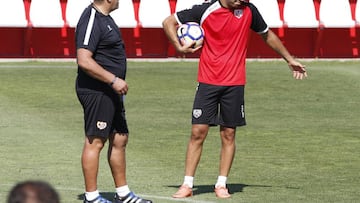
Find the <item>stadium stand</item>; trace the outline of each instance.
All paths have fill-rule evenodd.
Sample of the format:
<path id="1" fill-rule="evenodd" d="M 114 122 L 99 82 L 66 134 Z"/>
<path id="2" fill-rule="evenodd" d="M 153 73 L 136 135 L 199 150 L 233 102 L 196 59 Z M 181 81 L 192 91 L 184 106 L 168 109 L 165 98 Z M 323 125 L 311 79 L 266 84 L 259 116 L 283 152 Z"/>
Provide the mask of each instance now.
<path id="1" fill-rule="evenodd" d="M 124 40 L 127 52 L 128 57 L 136 57 L 137 43 L 135 42 L 139 41 L 138 21 L 136 18 L 135 10 L 135 6 L 132 0 L 120 0 L 119 3 L 119 8 L 111 13 L 111 15 L 114 20 L 118 26 L 121 30 Z"/>
<path id="2" fill-rule="evenodd" d="M 283 40 L 291 53 L 297 56 L 308 57 L 312 57 L 314 52 L 315 45 L 317 32 L 317 28 L 319 27 L 319 22 L 317 19 L 315 6 L 313 0 L 285 0 L 283 7 L 284 32 L 283 36 Z M 300 41 L 299 36 L 302 36 Z"/>
<path id="3" fill-rule="evenodd" d="M 355 16 L 356 21 L 356 25 L 360 27 L 360 0 L 358 0 L 356 4 L 355 13 L 356 13 Z"/>
<path id="4" fill-rule="evenodd" d="M 316 28 L 320 25 L 316 17 L 316 13 L 314 4 L 313 0 L 286 0 L 284 4 L 283 13 L 284 23 L 287 27 L 292 28 Z"/>
<path id="5" fill-rule="evenodd" d="M 79 19 L 81 14 L 83 11 L 91 2 L 90 0 L 67 0 L 66 9 L 66 22 L 69 27 L 76 27 L 76 25 Z"/>
<path id="6" fill-rule="evenodd" d="M 30 48 L 29 53 L 32 56 L 45 57 L 60 56 L 65 57 L 70 55 L 67 47 L 67 39 L 64 37 L 66 36 L 65 29 L 66 22 L 64 14 L 65 10 L 60 0 L 30 0 L 29 13 L 30 27 L 28 30 L 27 37 L 31 40 L 25 43 L 29 43 Z"/>
<path id="7" fill-rule="evenodd" d="M 155 5 L 153 0 L 140 0 L 139 11 L 139 21 L 142 27 L 145 28 L 162 28 L 162 22 L 166 17 L 170 15 L 171 11 L 169 1 L 167 0 L 156 0 L 156 9 L 154 9 Z"/>
<path id="8" fill-rule="evenodd" d="M 140 0 L 138 11 L 140 28 L 139 41 L 140 41 L 139 46 L 137 53 L 138 56 L 147 57 L 153 57 L 157 58 L 168 54 L 169 44 L 166 36 L 162 29 L 162 22 L 165 18 L 171 14 L 170 2 L 167 0 L 156 0 L 156 9 L 154 9 L 155 4 L 153 0 Z"/>
<path id="9" fill-rule="evenodd" d="M 177 0 L 176 4 L 175 11 L 178 11 L 190 8 L 194 5 L 196 4 L 200 4 L 204 2 L 204 0 L 191 0 L 193 1 L 185 0 Z"/>
<path id="10" fill-rule="evenodd" d="M 23 0 L 13 0 L 9 1 L 5 0 L 0 0 L 1 5 L 0 8 L 0 57 L 2 56 L 11 57 L 15 57 L 19 55 L 23 55 L 25 54 L 24 50 L 26 49 L 25 44 L 26 38 L 26 29 L 28 25 L 28 22 L 26 18 L 26 12 Z"/>
<path id="11" fill-rule="evenodd" d="M 31 0 L 30 9 L 30 17 L 31 25 L 34 27 L 63 27 L 64 25 L 64 21 L 62 15 L 62 10 L 61 5 L 59 0 Z"/>
<path id="12" fill-rule="evenodd" d="M 294 55 L 300 58 L 359 58 L 360 42 L 360 0 L 339 0 L 335 1 L 331 0 L 249 0 L 256 5 L 271 28 L 275 32 Z M 82 11 L 93 0 L 0 0 L 2 4 L 0 8 L 0 58 L 75 58 L 74 34 L 77 21 Z M 162 20 L 173 12 L 188 8 L 205 0 L 120 0 L 120 8 L 111 14 L 121 30 L 124 39 L 127 52 L 129 58 L 146 58 L 185 57 L 178 55 L 170 44 L 162 29 Z M 279 57 L 276 53 L 268 47 L 256 33 L 252 33 L 249 43 L 248 58 L 268 58 Z M 199 53 L 185 56 L 188 57 L 198 57 Z"/>
<path id="13" fill-rule="evenodd" d="M 250 0 L 250 2 L 254 4 L 258 9 L 262 15 L 264 19 L 271 29 L 282 39 L 284 36 L 283 21 L 281 18 L 281 9 L 280 11 L 281 6 L 277 0 Z M 279 57 L 272 49 L 265 45 L 261 37 L 257 33 L 252 33 L 249 43 L 250 45 L 248 48 L 248 56 L 252 58 L 268 58 Z"/>
<path id="14" fill-rule="evenodd" d="M 137 21 L 135 17 L 134 5 L 133 4 L 132 0 L 120 0 L 119 3 L 119 8 L 111 13 L 111 15 L 115 21 L 117 25 L 121 28 L 135 28 L 137 25 Z"/>
<path id="15" fill-rule="evenodd" d="M 277 0 L 250 0 L 250 2 L 254 4 L 258 9 L 262 15 L 266 23 L 272 28 L 279 28 L 283 26 L 283 22 L 280 17 L 280 13 L 279 6 Z"/>
<path id="16" fill-rule="evenodd" d="M 317 37 L 315 50 L 314 57 L 319 57 L 342 58 L 348 56 L 359 57 L 359 43 L 356 38 L 355 20 L 353 18 L 352 10 L 351 5 L 349 0 L 337 0 L 335 4 L 333 0 L 320 0 L 319 13 L 320 28 Z"/>
<path id="17" fill-rule="evenodd" d="M 351 27 L 355 26 L 355 22 L 352 18 L 351 9 L 350 4 L 348 0 L 337 0 L 335 4 L 333 0 L 321 0 L 320 5 L 319 11 L 320 21 L 321 25 L 325 27 L 333 27 L 333 28 L 337 27 L 344 28 Z"/>
<path id="18" fill-rule="evenodd" d="M 2 5 L 0 8 L 0 27 L 27 27 L 28 22 L 27 22 L 23 0 L 14 0 L 8 1 L 4 0 L 0 0 L 0 2 Z"/>

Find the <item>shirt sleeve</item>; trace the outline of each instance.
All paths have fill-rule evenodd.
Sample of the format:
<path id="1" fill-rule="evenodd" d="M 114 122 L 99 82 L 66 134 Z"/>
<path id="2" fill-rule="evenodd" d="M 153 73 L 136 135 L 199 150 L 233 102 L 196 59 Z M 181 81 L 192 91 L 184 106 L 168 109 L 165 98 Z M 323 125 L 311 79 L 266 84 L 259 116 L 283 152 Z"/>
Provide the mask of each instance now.
<path id="1" fill-rule="evenodd" d="M 179 24 L 183 24 L 187 22 L 195 22 L 199 24 L 200 24 L 201 19 L 202 15 L 206 9 L 208 7 L 201 4 L 199 5 L 194 5 L 191 9 L 187 9 L 180 11 L 179 10 L 176 14 L 175 12 L 175 17 L 177 20 Z"/>
<path id="2" fill-rule="evenodd" d="M 249 3 L 249 6 L 251 10 L 252 14 L 252 18 L 251 29 L 256 32 L 259 33 L 265 33 L 267 32 L 269 28 L 262 16 L 258 10 L 253 4 Z"/>
<path id="3" fill-rule="evenodd" d="M 84 12 L 80 19 L 78 24 L 76 28 L 76 49 L 83 48 L 87 49 L 94 53 L 101 38 L 101 34 L 100 30 L 97 26 L 96 20 L 95 15 L 96 17 L 96 12 L 94 9 L 90 9 L 90 12 Z"/>

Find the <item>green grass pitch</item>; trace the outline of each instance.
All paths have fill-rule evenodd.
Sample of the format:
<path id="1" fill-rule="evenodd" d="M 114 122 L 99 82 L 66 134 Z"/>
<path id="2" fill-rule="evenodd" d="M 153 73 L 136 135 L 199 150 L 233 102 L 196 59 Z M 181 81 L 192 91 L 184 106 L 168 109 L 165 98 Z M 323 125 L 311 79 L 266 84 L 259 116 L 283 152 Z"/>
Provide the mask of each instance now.
<path id="1" fill-rule="evenodd" d="M 195 179 L 195 197 L 176 201 L 170 197 L 182 182 L 186 146 L 190 131 L 191 108 L 196 85 L 197 63 L 181 61 L 155 62 L 129 62 L 127 80 L 130 87 L 125 102 L 130 133 L 130 138 L 127 150 L 127 174 L 129 186 L 136 193 L 157 203 L 187 202 L 192 203 L 212 202 L 257 203 L 272 202 L 296 203 L 359 202 L 360 180 L 360 69 L 359 61 L 315 61 L 302 61 L 308 68 L 309 77 L 302 81 L 293 80 L 285 62 L 281 61 L 248 61 L 248 83 L 246 87 L 246 108 L 247 126 L 237 129 L 237 153 L 227 182 L 232 196 L 229 200 L 219 200 L 214 196 L 213 187 L 217 178 L 220 141 L 217 128 L 212 128 L 204 145 L 203 153 Z M 19 181 L 30 179 L 41 179 L 49 182 L 58 190 L 63 203 L 82 202 L 83 186 L 80 158 L 83 142 L 83 125 L 82 110 L 74 92 L 74 82 L 76 75 L 76 66 L 74 62 L 4 62 L 0 63 L 0 202 L 4 202 L 11 187 Z M 114 189 L 104 150 L 98 178 L 99 190 L 108 198 L 112 197 Z"/>

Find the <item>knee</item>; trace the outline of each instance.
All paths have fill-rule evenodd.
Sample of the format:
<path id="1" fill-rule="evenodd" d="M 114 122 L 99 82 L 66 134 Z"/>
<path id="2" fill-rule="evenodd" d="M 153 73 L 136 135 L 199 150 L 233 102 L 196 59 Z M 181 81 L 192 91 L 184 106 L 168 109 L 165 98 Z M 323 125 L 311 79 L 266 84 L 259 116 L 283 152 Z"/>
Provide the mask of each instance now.
<path id="1" fill-rule="evenodd" d="M 232 128 L 228 128 L 221 130 L 221 137 L 224 142 L 226 142 L 231 143 L 235 141 L 235 132 L 236 130 Z"/>
<path id="2" fill-rule="evenodd" d="M 85 142 L 85 149 L 92 150 L 96 150 L 101 151 L 104 146 L 105 142 L 102 138 L 96 137 L 87 136 Z"/>
<path id="3" fill-rule="evenodd" d="M 194 125 L 192 128 L 191 139 L 192 141 L 196 141 L 203 142 L 205 139 L 207 135 L 208 131 L 208 127 L 206 126 Z"/>
<path id="4" fill-rule="evenodd" d="M 112 136 L 114 137 L 111 137 L 110 142 L 111 145 L 116 148 L 126 148 L 126 146 L 128 142 L 128 135 L 126 134 L 121 134 L 117 133 Z"/>

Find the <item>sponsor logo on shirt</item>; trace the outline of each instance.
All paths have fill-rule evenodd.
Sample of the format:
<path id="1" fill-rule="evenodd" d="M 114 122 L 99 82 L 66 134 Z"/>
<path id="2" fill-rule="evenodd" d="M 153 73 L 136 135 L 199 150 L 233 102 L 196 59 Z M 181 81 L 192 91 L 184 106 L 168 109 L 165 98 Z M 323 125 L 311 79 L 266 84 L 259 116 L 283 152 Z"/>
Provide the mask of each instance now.
<path id="1" fill-rule="evenodd" d="M 242 17 L 243 13 L 243 9 L 235 9 L 234 12 L 235 17 L 240 18 Z"/>

